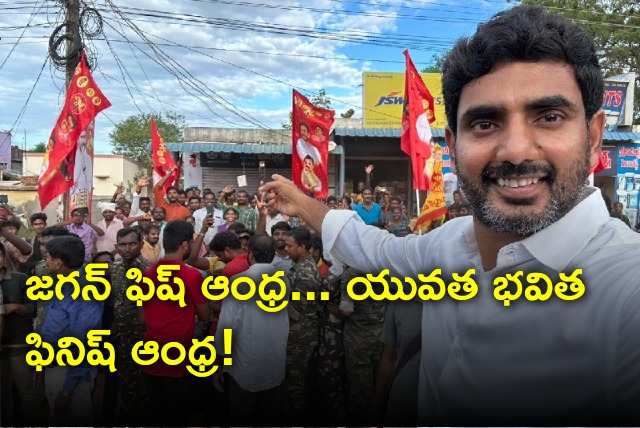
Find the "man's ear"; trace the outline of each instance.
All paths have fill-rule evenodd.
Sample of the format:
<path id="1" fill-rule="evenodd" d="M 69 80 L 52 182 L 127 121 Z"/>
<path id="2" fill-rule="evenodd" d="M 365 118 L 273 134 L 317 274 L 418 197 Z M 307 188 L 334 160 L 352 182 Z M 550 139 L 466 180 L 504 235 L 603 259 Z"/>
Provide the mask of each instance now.
<path id="1" fill-rule="evenodd" d="M 457 175 L 455 157 L 456 137 L 454 133 L 448 125 L 445 129 L 445 141 L 447 146 L 449 150 L 450 162 L 450 167 L 453 173 Z"/>
<path id="2" fill-rule="evenodd" d="M 51 270 L 55 272 L 59 272 L 62 268 L 64 264 L 63 263 L 61 259 L 57 258 L 52 258 L 50 259 L 51 261 L 50 270 Z"/>
<path id="3" fill-rule="evenodd" d="M 603 133 L 606 122 L 606 117 L 604 112 L 602 109 L 595 113 L 589 122 L 588 133 L 589 133 L 590 159 L 590 167 L 593 169 L 598 163 L 600 154 L 602 147 Z"/>

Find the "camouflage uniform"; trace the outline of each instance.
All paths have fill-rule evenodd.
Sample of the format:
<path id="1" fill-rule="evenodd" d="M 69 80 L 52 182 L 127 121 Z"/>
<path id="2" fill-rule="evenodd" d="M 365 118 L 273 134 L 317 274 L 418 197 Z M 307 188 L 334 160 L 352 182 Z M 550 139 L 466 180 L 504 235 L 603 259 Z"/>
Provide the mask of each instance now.
<path id="1" fill-rule="evenodd" d="M 340 309 L 351 314 L 345 321 L 344 334 L 345 363 L 349 390 L 348 411 L 350 422 L 371 426 L 372 420 L 372 406 L 374 395 L 375 381 L 380 363 L 381 354 L 383 347 L 379 340 L 383 324 L 386 304 L 385 300 L 377 301 L 370 299 L 355 301 L 347 294 L 347 285 L 351 279 L 365 274 L 351 267 L 346 267 L 341 277 L 341 298 Z M 372 282 L 374 292 L 381 294 L 383 290 L 382 284 Z M 364 290 L 364 285 L 358 283 L 354 289 L 357 294 L 362 294 Z"/>
<path id="2" fill-rule="evenodd" d="M 46 308 L 50 301 L 39 300 L 35 303 L 37 303 L 36 317 L 34 320 L 34 331 L 39 333 L 40 329 L 44 323 L 46 312 Z M 42 277 L 50 275 L 49 267 L 45 260 L 41 260 L 35 265 L 34 272 L 34 276 Z"/>
<path id="3" fill-rule="evenodd" d="M 113 263 L 111 267 L 111 274 L 112 294 L 114 298 L 114 320 L 113 324 L 114 332 L 119 338 L 118 360 L 117 369 L 119 374 L 118 381 L 120 400 L 118 423 L 125 425 L 137 425 L 141 424 L 140 418 L 146 395 L 143 388 L 141 375 L 138 364 L 133 361 L 131 354 L 134 344 L 144 339 L 145 326 L 137 323 L 137 305 L 126 297 L 126 289 L 134 283 L 126 277 L 127 269 L 122 260 Z M 152 264 L 141 256 L 133 262 L 129 268 L 136 268 L 143 272 Z"/>
<path id="4" fill-rule="evenodd" d="M 344 321 L 331 314 L 326 306 L 329 302 L 339 304 L 341 294 L 339 277 L 330 273 L 321 278 L 322 290 L 329 292 L 329 301 L 323 303 L 323 309 L 320 316 L 320 331 L 318 353 L 318 381 L 322 399 L 322 405 L 324 409 L 329 409 L 332 411 L 319 414 L 328 418 L 327 422 L 333 425 L 344 425 L 346 421 L 346 380 L 343 339 Z"/>
<path id="5" fill-rule="evenodd" d="M 306 382 L 310 360 L 318 344 L 318 302 L 320 297 L 319 293 L 321 288 L 318 268 L 310 256 L 295 263 L 292 267 L 289 274 L 292 292 L 298 291 L 301 295 L 300 300 L 296 301 L 290 300 L 288 305 L 289 323 L 289 335 L 287 347 L 286 370 L 283 391 L 283 403 L 285 403 L 285 416 L 288 422 L 299 424 L 305 419 Z M 310 290 L 316 293 L 316 299 L 312 301 L 307 301 L 307 294 Z"/>

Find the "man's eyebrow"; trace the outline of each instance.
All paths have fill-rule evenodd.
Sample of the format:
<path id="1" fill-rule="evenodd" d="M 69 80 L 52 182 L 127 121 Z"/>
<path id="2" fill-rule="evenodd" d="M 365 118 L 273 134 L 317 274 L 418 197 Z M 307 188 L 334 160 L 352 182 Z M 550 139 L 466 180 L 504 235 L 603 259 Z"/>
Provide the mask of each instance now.
<path id="1" fill-rule="evenodd" d="M 561 95 L 545 97 L 529 102 L 525 105 L 526 111 L 534 111 L 562 107 L 568 108 L 573 111 L 578 111 L 578 106 L 574 103 L 570 102 L 568 99 Z"/>
<path id="2" fill-rule="evenodd" d="M 501 107 L 493 105 L 479 105 L 471 107 L 464 112 L 461 117 L 460 122 L 467 123 L 475 119 L 481 118 L 485 118 L 494 117 L 504 114 L 505 110 L 504 107 Z"/>

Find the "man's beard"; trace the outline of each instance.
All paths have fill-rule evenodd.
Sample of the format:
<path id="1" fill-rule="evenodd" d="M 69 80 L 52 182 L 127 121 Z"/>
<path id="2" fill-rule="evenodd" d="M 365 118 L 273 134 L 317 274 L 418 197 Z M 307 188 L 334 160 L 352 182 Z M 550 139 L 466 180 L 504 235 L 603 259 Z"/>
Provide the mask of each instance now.
<path id="1" fill-rule="evenodd" d="M 499 166 L 488 166 L 482 172 L 480 185 L 469 178 L 459 166 L 457 152 L 454 159 L 462 191 L 470 205 L 475 218 L 484 225 L 493 231 L 526 236 L 537 232 L 551 225 L 566 215 L 580 201 L 583 196 L 590 167 L 590 144 L 587 140 L 586 155 L 582 160 L 575 160 L 573 165 L 566 171 L 567 177 L 558 177 L 557 171 L 551 165 L 537 164 L 524 164 L 516 165 L 509 163 L 505 163 Z M 550 187 L 550 200 L 548 205 L 542 213 L 524 210 L 519 215 L 506 215 L 495 207 L 487 197 L 490 185 L 497 185 L 490 177 L 503 177 L 516 178 L 528 175 L 545 174 L 544 184 Z M 519 198 L 517 199 L 506 199 L 506 202 L 515 207 L 520 206 L 524 208 L 529 205 L 533 206 L 537 198 Z"/>

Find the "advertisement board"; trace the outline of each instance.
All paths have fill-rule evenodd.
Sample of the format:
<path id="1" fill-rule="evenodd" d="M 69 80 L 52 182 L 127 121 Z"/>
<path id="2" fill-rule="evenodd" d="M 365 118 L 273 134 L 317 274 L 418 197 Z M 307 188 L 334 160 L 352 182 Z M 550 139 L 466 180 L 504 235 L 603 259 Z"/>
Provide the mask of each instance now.
<path id="1" fill-rule="evenodd" d="M 363 127 L 368 128 L 401 128 L 402 118 L 402 111 L 405 82 L 405 73 L 379 72 L 363 72 Z M 442 95 L 442 75 L 438 73 L 421 73 L 420 75 L 434 99 L 436 121 L 432 123 L 430 127 L 441 129 L 445 128 L 447 122 L 445 116 L 444 103 Z"/>

